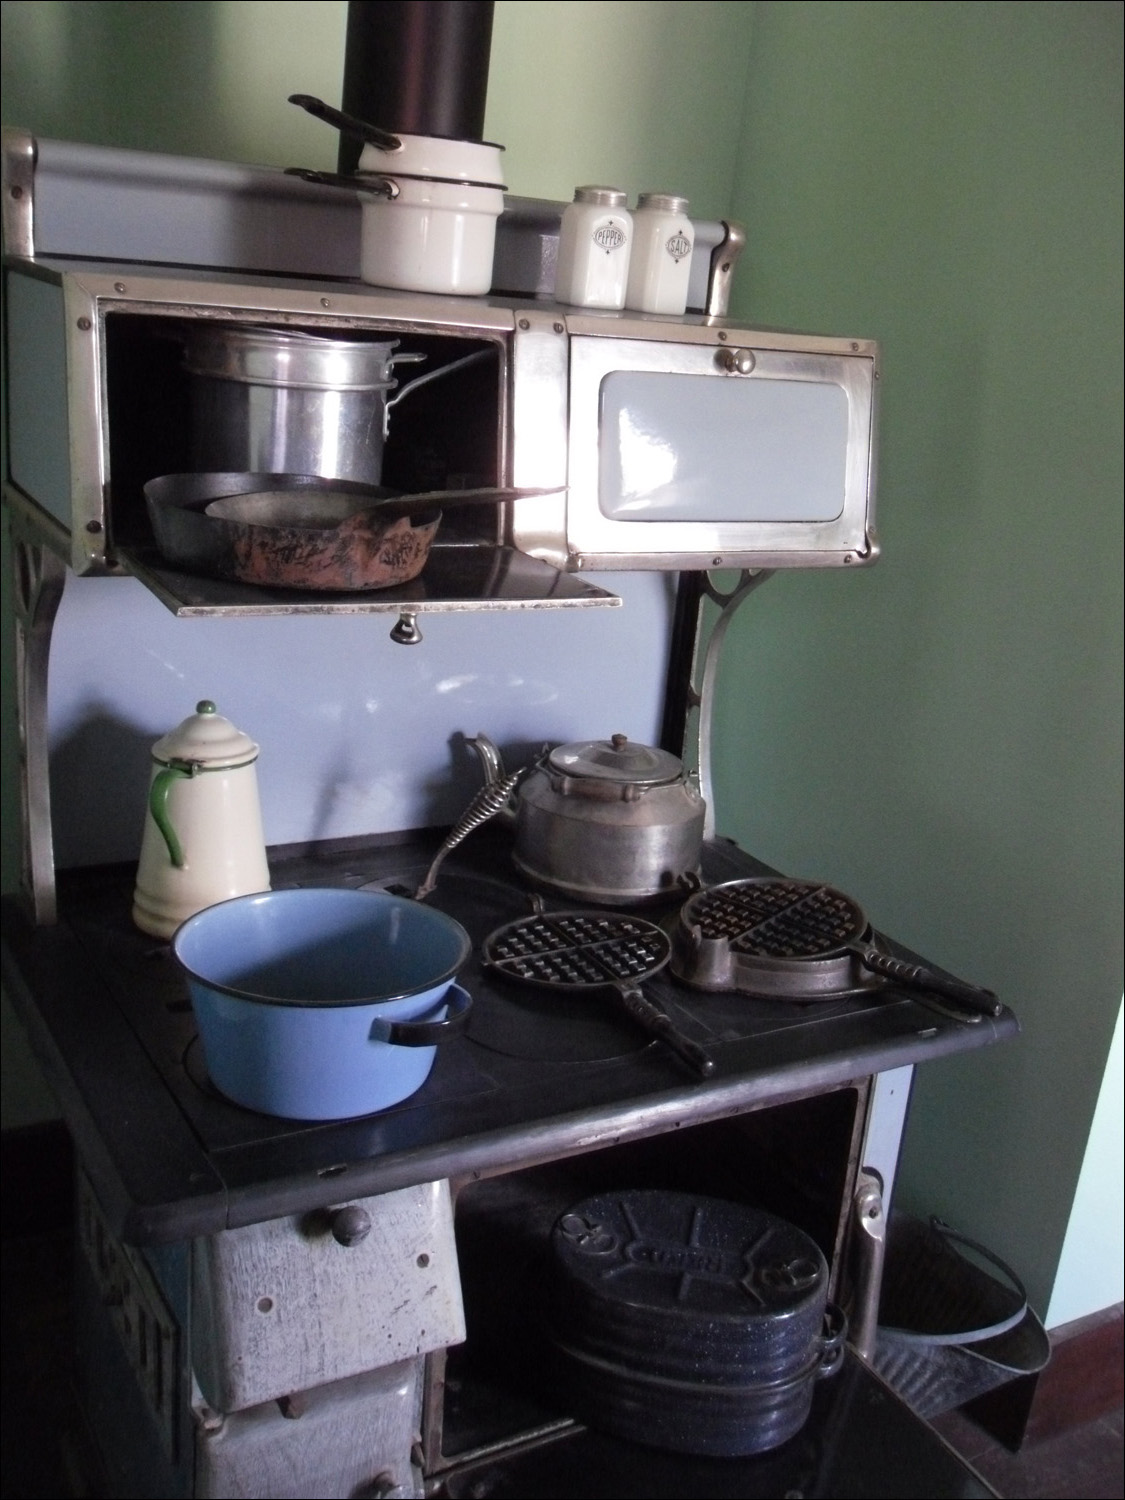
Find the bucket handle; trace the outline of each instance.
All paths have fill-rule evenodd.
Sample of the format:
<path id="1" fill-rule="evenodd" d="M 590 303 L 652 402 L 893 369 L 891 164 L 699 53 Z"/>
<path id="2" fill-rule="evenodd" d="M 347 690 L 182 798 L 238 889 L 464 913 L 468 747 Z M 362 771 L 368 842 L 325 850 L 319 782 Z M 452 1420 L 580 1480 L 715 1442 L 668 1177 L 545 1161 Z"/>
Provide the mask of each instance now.
<path id="1" fill-rule="evenodd" d="M 368 1036 L 368 1040 L 402 1046 L 417 1047 L 434 1045 L 462 1032 L 467 1023 L 472 1006 L 472 996 L 463 988 L 454 982 L 448 989 L 448 1010 L 445 1019 L 434 1021 L 388 1021 L 377 1018 L 373 1021 Z"/>
<path id="2" fill-rule="evenodd" d="M 1020 1304 L 1014 1312 L 987 1325 L 976 1329 L 951 1333 L 920 1333 L 913 1330 L 879 1326 L 880 1336 L 889 1336 L 899 1343 L 929 1346 L 942 1345 L 966 1346 L 1006 1333 L 1022 1321 L 1029 1310 L 1025 1287 L 1016 1272 L 997 1254 L 981 1243 L 952 1229 L 947 1223 L 935 1215 L 930 1215 L 930 1227 L 949 1243 L 956 1254 L 957 1243 L 974 1251 L 998 1269 L 1010 1281 L 1011 1289 L 1020 1300 Z"/>

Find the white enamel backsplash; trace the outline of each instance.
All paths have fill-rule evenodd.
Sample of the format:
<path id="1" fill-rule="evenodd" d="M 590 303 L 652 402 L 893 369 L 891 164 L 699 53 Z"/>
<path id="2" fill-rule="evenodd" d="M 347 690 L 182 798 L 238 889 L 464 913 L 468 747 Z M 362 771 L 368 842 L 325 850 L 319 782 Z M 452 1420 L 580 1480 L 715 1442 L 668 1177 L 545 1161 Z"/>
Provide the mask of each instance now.
<path id="1" fill-rule="evenodd" d="M 207 699 L 261 745 L 258 776 L 267 844 L 281 844 L 447 824 L 455 821 L 482 780 L 479 764 L 460 737 L 483 732 L 500 745 L 513 769 L 543 743 L 606 737 L 617 731 L 651 744 L 659 735 L 672 613 L 674 574 L 599 575 L 599 583 L 624 599 L 620 608 L 421 614 L 422 644 L 404 647 L 388 639 L 394 615 L 177 619 L 136 580 L 68 577 L 54 631 L 49 681 L 52 811 L 58 867 L 135 859 L 139 852 L 152 743 Z"/>

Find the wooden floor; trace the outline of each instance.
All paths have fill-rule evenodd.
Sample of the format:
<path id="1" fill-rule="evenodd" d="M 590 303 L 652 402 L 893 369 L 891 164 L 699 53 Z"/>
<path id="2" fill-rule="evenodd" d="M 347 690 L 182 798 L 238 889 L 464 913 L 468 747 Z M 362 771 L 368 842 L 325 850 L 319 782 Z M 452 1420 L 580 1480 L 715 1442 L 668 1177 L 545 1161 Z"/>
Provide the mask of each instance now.
<path id="1" fill-rule="evenodd" d="M 1016 1454 L 993 1439 L 959 1410 L 935 1418 L 932 1424 L 942 1436 L 1002 1497 L 1042 1500 L 1120 1500 L 1123 1492 L 1123 1412 L 1120 1408 L 1112 1414 L 1046 1439 L 1027 1441 Z"/>
<path id="2" fill-rule="evenodd" d="M 71 1237 L 64 1226 L 37 1233 L 21 1233 L 3 1240 L 2 1339 L 2 1472 L 0 1494 L 6 1500 L 35 1500 L 39 1497 L 88 1496 L 95 1500 L 101 1491 L 82 1461 L 83 1442 L 69 1378 Z M 1004 1497 L 1057 1497 L 1062 1500 L 1115 1500 L 1123 1495 L 1123 1425 L 1121 1408 L 1109 1416 L 1045 1440 L 1025 1443 L 1020 1453 L 1011 1453 L 958 1410 L 937 1419 L 934 1424 L 945 1439 Z"/>

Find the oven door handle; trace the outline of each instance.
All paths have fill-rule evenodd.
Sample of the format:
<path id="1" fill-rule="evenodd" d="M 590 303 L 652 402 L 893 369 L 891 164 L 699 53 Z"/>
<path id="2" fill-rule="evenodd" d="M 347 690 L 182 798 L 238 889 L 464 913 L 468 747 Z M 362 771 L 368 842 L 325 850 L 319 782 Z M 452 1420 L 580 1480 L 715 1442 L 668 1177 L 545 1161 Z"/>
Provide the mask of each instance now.
<path id="1" fill-rule="evenodd" d="M 402 1046 L 415 1047 L 432 1046 L 462 1032 L 466 1026 L 472 1007 L 472 996 L 463 988 L 454 982 L 447 992 L 447 1014 L 444 1019 L 433 1021 L 389 1021 L 377 1019 L 372 1023 L 368 1036 L 368 1040 Z"/>

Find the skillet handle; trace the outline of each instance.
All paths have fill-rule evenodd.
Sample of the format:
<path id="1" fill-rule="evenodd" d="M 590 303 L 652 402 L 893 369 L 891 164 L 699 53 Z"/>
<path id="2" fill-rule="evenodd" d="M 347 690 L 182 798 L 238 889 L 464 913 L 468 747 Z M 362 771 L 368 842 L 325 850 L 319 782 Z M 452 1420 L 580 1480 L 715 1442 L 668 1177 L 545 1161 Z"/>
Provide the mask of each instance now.
<path id="1" fill-rule="evenodd" d="M 339 187 L 364 195 L 375 197 L 385 197 L 394 201 L 399 195 L 399 185 L 393 178 L 374 173 L 341 174 L 307 168 L 291 167 L 285 169 L 286 174 L 295 176 L 315 185 Z"/>
<path id="2" fill-rule="evenodd" d="M 854 950 L 868 969 L 910 988 L 937 993 L 954 1001 L 975 1013 L 995 1017 L 1001 1014 L 1003 1006 L 994 992 L 937 974 L 930 970 L 864 946 Z"/>
<path id="3" fill-rule="evenodd" d="M 453 983 L 448 990 L 448 1010 L 445 1019 L 434 1021 L 374 1021 L 368 1034 L 369 1040 L 411 1047 L 432 1046 L 460 1033 L 466 1026 L 472 1006 L 472 999 L 467 990 Z"/>
<path id="4" fill-rule="evenodd" d="M 709 1077 L 714 1070 L 714 1061 L 699 1044 L 679 1031 L 668 1015 L 645 998 L 638 988 L 619 986 L 617 991 L 628 1013 L 647 1031 L 662 1041 L 702 1077 Z"/>

